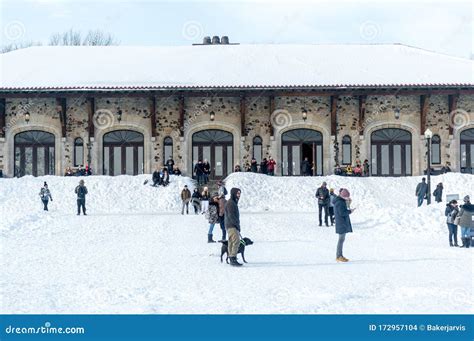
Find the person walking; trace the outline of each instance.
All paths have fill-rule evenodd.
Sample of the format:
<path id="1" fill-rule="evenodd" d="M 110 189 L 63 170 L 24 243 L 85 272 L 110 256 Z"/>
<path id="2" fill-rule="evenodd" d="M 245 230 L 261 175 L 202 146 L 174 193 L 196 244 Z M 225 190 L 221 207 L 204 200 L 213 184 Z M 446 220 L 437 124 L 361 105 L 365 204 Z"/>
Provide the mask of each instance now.
<path id="1" fill-rule="evenodd" d="M 201 210 L 202 214 L 203 214 L 207 213 L 209 206 L 211 197 L 209 192 L 208 187 L 204 187 L 203 190 L 203 192 L 201 194 Z"/>
<path id="2" fill-rule="evenodd" d="M 86 201 L 86 196 L 88 193 L 87 186 L 86 188 L 85 183 L 82 179 L 79 181 L 79 185 L 75 188 L 75 192 L 77 195 L 77 215 L 80 215 L 81 207 L 82 209 L 83 215 L 87 215 L 86 213 L 86 209 L 85 205 Z"/>
<path id="3" fill-rule="evenodd" d="M 439 183 L 436 188 L 434 192 L 433 191 L 434 198 L 435 196 L 435 201 L 438 203 L 442 202 L 443 184 L 441 183 Z"/>
<path id="4" fill-rule="evenodd" d="M 331 226 L 335 225 L 334 224 L 335 219 L 334 214 L 334 202 L 337 197 L 337 195 L 335 195 L 334 190 L 332 187 L 329 191 L 330 195 L 329 206 L 329 214 L 331 222 Z"/>
<path id="5" fill-rule="evenodd" d="M 334 201 L 335 223 L 335 228 L 336 232 L 339 236 L 337 245 L 336 256 L 336 262 L 347 262 L 350 260 L 343 256 L 343 246 L 345 239 L 347 233 L 353 233 L 350 217 L 349 215 L 354 212 L 355 209 L 348 209 L 346 201 L 350 198 L 350 192 L 346 189 L 341 189 L 340 194 Z"/>
<path id="6" fill-rule="evenodd" d="M 195 166 L 194 168 L 194 172 L 196 176 L 198 184 L 198 186 L 201 186 L 204 182 L 204 167 L 202 161 L 203 160 L 198 160 L 198 162 Z"/>
<path id="7" fill-rule="evenodd" d="M 457 222 L 461 228 L 461 239 L 464 244 L 460 247 L 469 248 L 471 243 L 470 229 L 474 227 L 473 217 L 474 211 L 474 206 L 470 202 L 470 198 L 468 195 L 463 198 L 464 204 L 460 206 L 460 209 L 455 221 L 455 223 Z"/>
<path id="8" fill-rule="evenodd" d="M 241 193 L 240 189 L 236 188 L 231 188 L 231 198 L 227 202 L 225 206 L 225 227 L 227 231 L 228 235 L 228 250 L 230 265 L 235 266 L 242 266 L 242 264 L 237 261 L 237 255 L 239 247 L 240 241 L 240 216 L 238 206 L 238 202 L 240 199 Z"/>
<path id="9" fill-rule="evenodd" d="M 324 218 L 326 226 L 329 226 L 328 222 L 329 210 L 329 204 L 330 200 L 329 191 L 327 188 L 327 183 L 323 182 L 321 187 L 318 188 L 315 195 L 318 200 L 319 214 L 319 226 L 322 226 L 322 211 L 324 208 L 325 218 Z"/>
<path id="10" fill-rule="evenodd" d="M 197 215 L 201 209 L 201 193 L 200 193 L 198 188 L 195 188 L 193 192 L 191 202 L 192 200 L 192 205 L 194 209 L 194 213 Z"/>
<path id="11" fill-rule="evenodd" d="M 445 213 L 449 234 L 449 243 L 451 247 L 455 246 L 457 247 L 458 246 L 457 239 L 457 226 L 454 222 L 455 219 L 458 213 L 459 213 L 458 204 L 456 200 L 451 200 L 446 206 Z"/>
<path id="12" fill-rule="evenodd" d="M 184 215 L 184 210 L 186 207 L 186 214 L 189 214 L 189 203 L 191 199 L 191 193 L 188 188 L 186 184 L 181 192 L 182 208 L 181 214 Z"/>
<path id="13" fill-rule="evenodd" d="M 216 192 L 212 194 L 211 199 L 209 203 L 209 207 L 207 212 L 206 213 L 206 219 L 207 217 L 209 223 L 208 238 L 208 243 L 216 243 L 213 239 L 213 231 L 215 224 L 219 222 L 219 197 L 217 192 Z"/>
<path id="14" fill-rule="evenodd" d="M 225 189 L 225 184 L 222 180 L 217 183 L 218 187 L 219 207 L 219 223 L 221 228 L 222 234 L 222 239 L 220 240 L 226 240 L 225 215 L 225 207 L 227 200 L 226 201 L 226 196 L 228 193 L 226 187 Z"/>
<path id="15" fill-rule="evenodd" d="M 210 164 L 207 159 L 205 159 L 203 165 L 202 164 L 203 170 L 203 178 L 204 184 L 207 184 L 209 181 L 209 177 L 211 172 L 211 168 Z"/>
<path id="16" fill-rule="evenodd" d="M 50 191 L 48 187 L 47 182 L 44 182 L 44 186 L 41 189 L 39 194 L 43 203 L 44 211 L 48 211 L 48 206 L 49 200 L 53 201 Z"/>
<path id="17" fill-rule="evenodd" d="M 423 203 L 424 200 L 428 193 L 428 186 L 426 182 L 426 178 L 424 176 L 422 179 L 422 182 L 417 185 L 416 189 L 416 193 L 415 193 L 417 197 L 418 207 L 420 207 Z"/>

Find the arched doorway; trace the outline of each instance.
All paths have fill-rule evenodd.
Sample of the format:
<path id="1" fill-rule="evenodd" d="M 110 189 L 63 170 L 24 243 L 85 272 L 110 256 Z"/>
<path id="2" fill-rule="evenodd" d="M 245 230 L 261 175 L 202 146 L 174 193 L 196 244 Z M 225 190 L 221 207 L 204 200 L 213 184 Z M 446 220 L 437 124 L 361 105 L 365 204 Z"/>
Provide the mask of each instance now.
<path id="1" fill-rule="evenodd" d="M 211 167 L 210 179 L 220 179 L 224 178 L 233 171 L 233 135 L 226 131 L 214 129 L 210 130 L 205 130 L 194 133 L 192 137 L 192 150 L 193 170 L 195 164 L 200 160 L 208 160 Z"/>
<path id="2" fill-rule="evenodd" d="M 371 174 L 374 176 L 403 176 L 412 175 L 412 138 L 410 132 L 402 129 L 394 128 L 375 130 L 371 135 Z"/>
<path id="3" fill-rule="evenodd" d="M 301 162 L 307 157 L 310 164 L 314 165 L 313 175 L 323 175 L 323 135 L 318 131 L 310 129 L 293 129 L 282 134 L 282 175 L 301 175 Z"/>
<path id="4" fill-rule="evenodd" d="M 105 134 L 103 138 L 103 175 L 134 175 L 143 174 L 144 164 L 144 138 L 143 134 L 129 130 L 117 130 Z"/>
<path id="5" fill-rule="evenodd" d="M 474 174 L 474 128 L 473 128 L 462 131 L 460 135 L 460 169 L 462 173 L 469 173 Z"/>
<path id="6" fill-rule="evenodd" d="M 14 140 L 14 152 L 15 168 L 14 172 L 15 176 L 34 175 L 32 176 L 55 175 L 55 138 L 53 134 L 47 132 L 36 130 L 32 130 L 30 131 L 22 132 L 15 135 Z"/>

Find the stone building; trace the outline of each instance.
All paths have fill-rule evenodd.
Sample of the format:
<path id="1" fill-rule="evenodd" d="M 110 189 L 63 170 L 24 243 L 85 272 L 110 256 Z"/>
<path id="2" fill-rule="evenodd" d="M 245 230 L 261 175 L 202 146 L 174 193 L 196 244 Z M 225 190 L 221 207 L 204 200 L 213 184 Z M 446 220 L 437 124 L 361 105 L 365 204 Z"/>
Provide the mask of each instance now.
<path id="1" fill-rule="evenodd" d="M 435 169 L 448 163 L 453 171 L 472 172 L 474 165 L 474 86 L 472 61 L 401 45 L 263 45 L 205 44 L 196 46 L 162 47 L 33 47 L 0 55 L 1 68 L 0 87 L 0 166 L 4 176 L 63 174 L 66 168 L 89 164 L 95 173 L 112 175 L 150 173 L 171 157 L 185 174 L 189 175 L 198 159 L 210 159 L 213 178 L 225 177 L 237 165 L 243 166 L 251 160 L 273 157 L 277 163 L 276 175 L 300 175 L 300 163 L 306 156 L 314 165 L 314 175 L 331 175 L 336 164 L 347 165 L 368 159 L 374 176 L 422 175 L 427 163 L 425 129 L 433 131 L 431 161 Z"/>

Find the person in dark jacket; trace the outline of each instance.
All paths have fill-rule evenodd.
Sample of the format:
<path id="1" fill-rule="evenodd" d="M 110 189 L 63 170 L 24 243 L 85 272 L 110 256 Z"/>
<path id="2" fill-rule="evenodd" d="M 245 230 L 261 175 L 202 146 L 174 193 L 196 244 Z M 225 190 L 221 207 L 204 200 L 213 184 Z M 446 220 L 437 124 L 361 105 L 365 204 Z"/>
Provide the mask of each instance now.
<path id="1" fill-rule="evenodd" d="M 311 165 L 308 159 L 308 157 L 305 157 L 301 164 L 301 172 L 303 176 L 310 176 L 311 174 Z"/>
<path id="2" fill-rule="evenodd" d="M 251 171 L 251 172 L 256 173 L 258 172 L 258 167 L 257 160 L 254 158 L 252 158 L 250 167 Z"/>
<path id="3" fill-rule="evenodd" d="M 329 210 L 330 196 L 329 191 L 327 188 L 327 183 L 323 182 L 321 187 L 317 189 L 316 193 L 315 195 L 318 200 L 319 214 L 319 226 L 322 226 L 322 211 L 324 208 L 325 218 L 325 222 L 326 226 L 329 226 L 328 222 Z"/>
<path id="4" fill-rule="evenodd" d="M 83 215 L 86 215 L 86 209 L 85 204 L 86 200 L 86 196 L 88 193 L 87 189 L 85 185 L 84 180 L 80 179 L 79 184 L 75 189 L 75 193 L 77 194 L 77 215 L 80 215 L 81 206 L 82 208 Z"/>
<path id="5" fill-rule="evenodd" d="M 334 193 L 334 189 L 332 187 L 329 191 L 330 195 L 329 208 L 329 214 L 331 222 L 331 226 L 335 225 L 334 224 L 335 219 L 334 216 L 334 202 L 337 197 L 338 196 Z"/>
<path id="6" fill-rule="evenodd" d="M 363 175 L 364 177 L 368 177 L 370 174 L 370 167 L 368 159 L 365 159 L 362 167 L 363 169 Z"/>
<path id="7" fill-rule="evenodd" d="M 446 206 L 445 213 L 449 234 L 449 243 L 451 247 L 455 246 L 457 247 L 458 246 L 457 239 L 457 226 L 454 222 L 455 219 L 458 213 L 459 213 L 458 204 L 456 200 L 451 200 Z"/>
<path id="8" fill-rule="evenodd" d="M 39 194 L 41 198 L 44 208 L 45 211 L 48 211 L 48 206 L 49 200 L 53 201 L 50 191 L 48 187 L 47 182 L 44 182 L 44 186 L 41 189 Z"/>
<path id="9" fill-rule="evenodd" d="M 239 247 L 240 241 L 240 216 L 239 211 L 238 204 L 241 194 L 240 189 L 236 188 L 232 188 L 230 194 L 231 192 L 231 198 L 227 202 L 225 206 L 225 227 L 227 231 L 228 235 L 228 250 L 230 265 L 235 266 L 241 266 L 242 264 L 237 261 L 237 255 Z"/>
<path id="10" fill-rule="evenodd" d="M 198 162 L 195 166 L 194 169 L 194 173 L 197 179 L 198 185 L 199 186 L 201 186 L 204 182 L 204 167 L 202 161 L 203 160 L 198 160 Z"/>
<path id="11" fill-rule="evenodd" d="M 434 192 L 433 191 L 434 198 L 435 196 L 435 201 L 438 203 L 442 202 L 443 184 L 441 183 L 439 183 L 436 188 Z"/>
<path id="12" fill-rule="evenodd" d="M 419 208 L 422 205 L 424 200 L 428 193 L 428 186 L 426 182 L 426 178 L 422 177 L 422 182 L 417 185 L 416 189 L 416 193 L 418 205 Z"/>
<path id="13" fill-rule="evenodd" d="M 336 260 L 339 262 L 348 262 L 349 260 L 343 256 L 343 246 L 345 239 L 346 234 L 353 232 L 350 217 L 349 215 L 355 210 L 353 209 L 349 209 L 347 203 L 350 198 L 350 192 L 346 189 L 341 189 L 338 197 L 334 201 L 335 224 L 335 228 L 336 232 L 339 236 L 338 241 L 336 255 Z"/>
<path id="14" fill-rule="evenodd" d="M 170 181 L 168 169 L 166 168 L 165 167 L 162 171 L 161 177 L 160 180 L 160 185 L 165 187 L 166 186 L 168 185 Z"/>
<path id="15" fill-rule="evenodd" d="M 461 233 L 463 245 L 461 247 L 469 248 L 471 243 L 470 229 L 474 227 L 473 214 L 474 216 L 474 206 L 470 202 L 470 198 L 468 195 L 463 198 L 464 204 L 460 208 L 457 218 L 459 218 L 459 224 L 461 228 Z"/>
<path id="16" fill-rule="evenodd" d="M 260 172 L 263 174 L 267 174 L 267 159 L 265 158 L 261 161 L 260 166 Z"/>
<path id="17" fill-rule="evenodd" d="M 219 222 L 219 197 L 217 192 L 216 192 L 214 193 L 213 193 L 209 203 L 209 207 L 206 213 L 206 219 L 207 219 L 209 223 L 208 238 L 208 243 L 216 243 L 213 239 L 213 231 L 215 224 Z"/>
<path id="18" fill-rule="evenodd" d="M 172 174 L 178 176 L 180 176 L 182 173 L 179 168 L 180 167 L 175 166 L 174 165 Z"/>
<path id="19" fill-rule="evenodd" d="M 194 211 L 196 215 L 197 214 L 200 212 L 201 208 L 201 194 L 198 189 L 199 188 L 195 188 L 192 195 L 192 206 L 194 207 Z"/>
<path id="20" fill-rule="evenodd" d="M 218 187 L 219 205 L 219 221 L 222 233 L 222 239 L 220 240 L 226 240 L 225 218 L 225 207 L 227 200 L 226 201 L 226 196 L 228 193 L 224 182 L 220 180 L 220 181 L 217 182 Z"/>
<path id="21" fill-rule="evenodd" d="M 203 178 L 204 184 L 207 184 L 209 181 L 209 177 L 211 172 L 211 168 L 210 164 L 207 159 L 205 159 L 202 166 L 203 168 Z"/>
<path id="22" fill-rule="evenodd" d="M 191 193 L 188 188 L 186 184 L 181 192 L 182 208 L 181 214 L 184 215 L 184 210 L 186 207 L 186 214 L 189 214 L 189 203 L 191 199 Z"/>
<path id="23" fill-rule="evenodd" d="M 167 160 L 165 165 L 168 171 L 168 173 L 172 173 L 173 171 L 174 165 L 175 163 L 171 156 L 170 156 L 168 160 Z"/>
<path id="24" fill-rule="evenodd" d="M 155 187 L 159 185 L 160 183 L 160 181 L 161 177 L 160 172 L 158 168 L 153 172 L 152 176 L 153 186 Z"/>

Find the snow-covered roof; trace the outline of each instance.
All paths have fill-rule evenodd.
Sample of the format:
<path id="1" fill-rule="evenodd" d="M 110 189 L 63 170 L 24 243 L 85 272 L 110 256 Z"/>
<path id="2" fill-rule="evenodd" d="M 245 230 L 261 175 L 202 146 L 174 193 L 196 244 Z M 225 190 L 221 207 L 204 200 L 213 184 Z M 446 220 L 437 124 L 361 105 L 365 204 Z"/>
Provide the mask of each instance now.
<path id="1" fill-rule="evenodd" d="M 398 44 L 350 45 L 287 45 L 267 44 L 263 45 L 223 45 L 138 47 L 134 46 L 29 47 L 0 55 L 0 90 L 138 89 L 240 88 L 358 87 L 437 86 L 474 86 L 474 61 Z"/>

